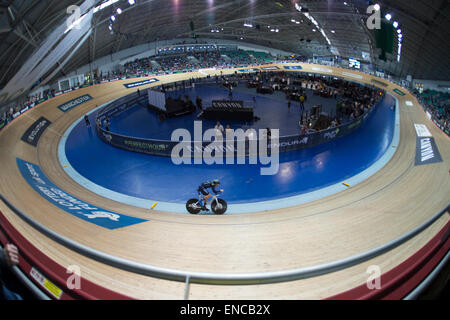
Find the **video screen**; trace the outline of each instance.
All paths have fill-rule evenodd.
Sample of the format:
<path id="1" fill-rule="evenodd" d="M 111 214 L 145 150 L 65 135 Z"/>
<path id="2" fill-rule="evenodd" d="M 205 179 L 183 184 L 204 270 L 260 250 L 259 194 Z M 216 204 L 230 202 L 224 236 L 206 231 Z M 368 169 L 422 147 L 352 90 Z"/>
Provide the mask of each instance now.
<path id="1" fill-rule="evenodd" d="M 361 64 L 360 61 L 359 61 L 355 59 L 349 59 L 349 67 L 352 68 L 359 69 L 361 68 Z"/>

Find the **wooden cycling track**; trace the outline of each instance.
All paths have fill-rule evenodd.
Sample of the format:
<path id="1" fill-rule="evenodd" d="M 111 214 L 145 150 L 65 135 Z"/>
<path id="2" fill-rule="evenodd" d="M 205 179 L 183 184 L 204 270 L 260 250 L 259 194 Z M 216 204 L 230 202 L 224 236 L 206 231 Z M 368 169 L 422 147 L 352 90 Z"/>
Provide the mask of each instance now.
<path id="1" fill-rule="evenodd" d="M 59 234 L 89 247 L 115 256 L 150 265 L 172 269 L 217 273 L 245 273 L 278 271 L 313 266 L 349 257 L 372 249 L 395 239 L 412 230 L 446 207 L 450 199 L 450 140 L 428 118 L 416 99 L 404 89 L 386 80 L 353 71 L 327 67 L 334 75 L 353 80 L 351 76 L 343 76 L 342 72 L 362 75 L 363 79 L 357 81 L 372 84 L 370 80 L 375 79 L 388 84 L 386 90 L 398 98 L 400 111 L 400 142 L 396 152 L 388 164 L 367 180 L 347 190 L 320 200 L 289 208 L 250 214 L 215 216 L 196 216 L 149 210 L 128 206 L 99 196 L 83 188 L 68 176 L 59 162 L 57 152 L 59 140 L 70 125 L 96 106 L 132 92 L 137 89 L 126 89 L 123 84 L 137 80 L 122 80 L 80 89 L 54 98 L 27 112 L 0 133 L 1 167 L 0 193 L 18 208 L 40 223 Z M 287 282 L 259 285 L 217 285 L 191 284 L 188 299 L 323 299 L 366 283 L 368 276 L 367 267 L 378 264 L 384 274 L 411 256 L 439 232 L 450 220 L 447 212 L 424 231 L 400 246 L 371 260 L 346 269 L 315 277 Z M 38 249 L 62 266 L 79 265 L 84 278 L 111 290 L 138 299 L 183 299 L 186 284 L 137 274 L 112 267 L 83 256 L 60 245 L 29 226 L 0 201 L 0 209 L 11 224 Z M 22 177 L 16 162 L 17 157 L 39 165 L 48 178 L 65 191 L 82 200 L 108 210 L 150 221 L 116 230 L 109 230 L 93 225 L 64 212 L 37 194 Z M 416 139 L 414 123 L 425 124 L 433 136 L 443 159 L 441 163 L 415 167 Z M 53 123 L 42 135 L 37 148 L 20 141 L 24 133 L 42 115 Z M 94 99 L 65 113 L 56 107 L 83 94 L 90 94 Z M 159 76 L 159 84 L 188 79 L 193 76 L 205 77 L 205 72 Z M 301 64 L 304 72 L 323 73 L 315 65 Z M 395 87 L 407 93 L 403 97 L 392 93 Z M 232 74 L 235 70 L 223 70 L 224 74 Z M 412 101 L 414 106 L 406 106 L 405 101 Z M 219 71 L 207 71 L 212 75 Z M 143 90 L 153 85 L 138 88 Z"/>

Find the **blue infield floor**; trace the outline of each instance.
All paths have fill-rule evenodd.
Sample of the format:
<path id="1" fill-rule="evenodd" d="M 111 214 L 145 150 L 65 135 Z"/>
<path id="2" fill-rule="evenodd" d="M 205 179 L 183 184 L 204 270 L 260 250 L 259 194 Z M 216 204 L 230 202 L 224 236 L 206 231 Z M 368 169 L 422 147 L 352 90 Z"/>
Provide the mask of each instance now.
<path id="1" fill-rule="evenodd" d="M 245 130 L 249 128 L 259 129 L 272 128 L 278 128 L 281 136 L 295 135 L 300 133 L 299 122 L 301 118 L 300 103 L 292 101 L 290 108 L 283 92 L 277 91 L 273 94 L 262 95 L 256 93 L 256 89 L 248 89 L 241 83 L 234 91 L 233 100 L 243 101 L 245 106 L 254 108 L 254 113 L 260 120 L 243 123 L 239 121 L 221 121 L 222 126 L 230 125 L 231 129 L 241 128 Z M 194 130 L 194 121 L 199 120 L 197 116 L 201 111 L 179 118 L 166 119 L 163 123 L 154 112 L 136 104 L 132 109 L 117 116 L 111 120 L 111 130 L 118 134 L 143 138 L 170 140 L 174 128 L 185 128 L 193 134 Z M 183 89 L 172 92 L 167 92 L 165 96 L 170 96 L 175 99 L 180 97 L 184 100 L 185 95 L 189 95 L 194 103 L 198 95 L 202 98 L 203 108 L 210 107 L 213 100 L 229 100 L 228 90 L 216 85 L 212 84 L 208 86 L 201 85 L 194 88 Z M 313 105 L 322 105 L 322 111 L 335 116 L 336 99 L 330 98 L 324 98 L 313 94 L 312 90 L 307 90 L 308 100 L 305 106 L 305 110 L 311 109 Z M 202 120 L 203 129 L 214 128 L 216 121 L 208 120 Z"/>
<path id="2" fill-rule="evenodd" d="M 170 158 L 153 156 L 125 151 L 106 144 L 98 138 L 93 128 L 88 129 L 83 121 L 78 121 L 67 132 L 68 136 L 61 141 L 59 153 L 61 164 L 70 166 L 66 171 L 79 183 L 92 191 L 121 202 L 143 207 L 148 207 L 153 200 L 161 203 L 161 209 L 183 212 L 186 200 L 197 195 L 196 191 L 199 184 L 205 181 L 217 178 L 221 180 L 225 192 L 223 196 L 229 203 L 230 213 L 234 211 L 249 212 L 262 209 L 251 204 L 264 203 L 267 209 L 279 208 L 293 203 L 286 199 L 297 199 L 296 196 L 314 193 L 343 182 L 352 177 L 357 176 L 370 167 L 373 168 L 379 160 L 392 150 L 396 118 L 393 109 L 395 102 L 393 97 L 387 95 L 379 104 L 364 125 L 348 136 L 317 146 L 302 150 L 280 154 L 280 166 L 278 174 L 271 176 L 260 176 L 261 165 L 174 165 Z M 122 125 L 129 126 L 127 133 L 131 133 L 139 127 L 130 120 L 132 114 L 124 115 Z M 273 99 L 258 97 L 257 104 L 273 104 Z M 90 114 L 91 123 L 95 123 L 96 110 Z M 185 127 L 191 126 L 193 119 L 188 118 Z M 139 109 L 136 114 L 143 111 Z"/>

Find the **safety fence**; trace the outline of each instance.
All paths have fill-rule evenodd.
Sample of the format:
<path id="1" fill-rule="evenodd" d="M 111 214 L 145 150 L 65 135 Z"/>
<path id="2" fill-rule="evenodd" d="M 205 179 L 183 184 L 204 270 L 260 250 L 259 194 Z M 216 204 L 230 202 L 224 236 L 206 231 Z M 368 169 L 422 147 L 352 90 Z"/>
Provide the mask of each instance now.
<path id="1" fill-rule="evenodd" d="M 176 146 L 185 147 L 188 152 L 182 156 L 192 158 L 203 157 L 207 154 L 212 156 L 218 152 L 231 156 L 255 156 L 260 155 L 263 148 L 269 153 L 278 149 L 279 153 L 298 150 L 318 145 L 340 138 L 349 134 L 361 127 L 373 113 L 377 106 L 370 109 L 364 114 L 354 120 L 339 126 L 316 132 L 300 135 L 281 136 L 277 140 L 273 135 L 271 139 L 263 140 L 260 133 L 259 138 L 256 131 L 254 137 L 250 137 L 242 130 L 239 136 L 237 133 L 233 138 L 229 140 L 222 138 L 222 140 L 196 141 L 184 141 L 180 145 L 180 141 L 176 141 L 144 138 L 121 135 L 111 131 L 109 128 L 104 126 L 104 120 L 108 117 L 109 119 L 127 110 L 138 103 L 144 104 L 147 96 L 143 93 L 140 93 L 144 96 L 139 97 L 137 92 L 112 102 L 98 113 L 96 123 L 97 123 L 96 130 L 100 139 L 113 146 L 130 151 L 160 156 L 171 157 Z M 177 155 L 180 154 L 176 149 Z"/>

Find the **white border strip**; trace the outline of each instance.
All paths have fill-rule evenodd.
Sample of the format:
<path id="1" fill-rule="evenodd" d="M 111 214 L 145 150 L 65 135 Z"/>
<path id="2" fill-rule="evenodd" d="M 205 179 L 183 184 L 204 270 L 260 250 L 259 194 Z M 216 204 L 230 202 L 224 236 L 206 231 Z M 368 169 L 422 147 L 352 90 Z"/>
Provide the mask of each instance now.
<path id="1" fill-rule="evenodd" d="M 151 200 L 134 197 L 122 194 L 103 187 L 92 182 L 81 175 L 71 166 L 65 154 L 65 150 L 67 139 L 72 131 L 79 122 L 83 120 L 83 116 L 71 125 L 65 133 L 58 146 L 58 155 L 60 163 L 67 174 L 76 182 L 88 190 L 105 198 L 128 205 L 148 209 L 156 202 L 158 202 L 156 209 L 160 211 L 179 213 L 186 213 L 185 204 L 165 202 L 160 202 L 156 200 Z M 340 183 L 328 187 L 308 193 L 296 196 L 267 201 L 257 202 L 245 204 L 229 204 L 227 214 L 253 213 L 257 212 L 287 208 L 318 200 L 338 193 L 349 189 Z M 396 106 L 395 111 L 395 122 L 394 135 L 391 144 L 385 153 L 380 159 L 367 169 L 345 181 L 352 187 L 368 179 L 380 170 L 391 160 L 398 148 L 400 137 L 400 122 L 399 103 L 397 98 L 390 94 L 389 95 L 395 99 Z M 114 101 L 114 100 L 92 110 L 87 114 L 90 114 Z"/>

